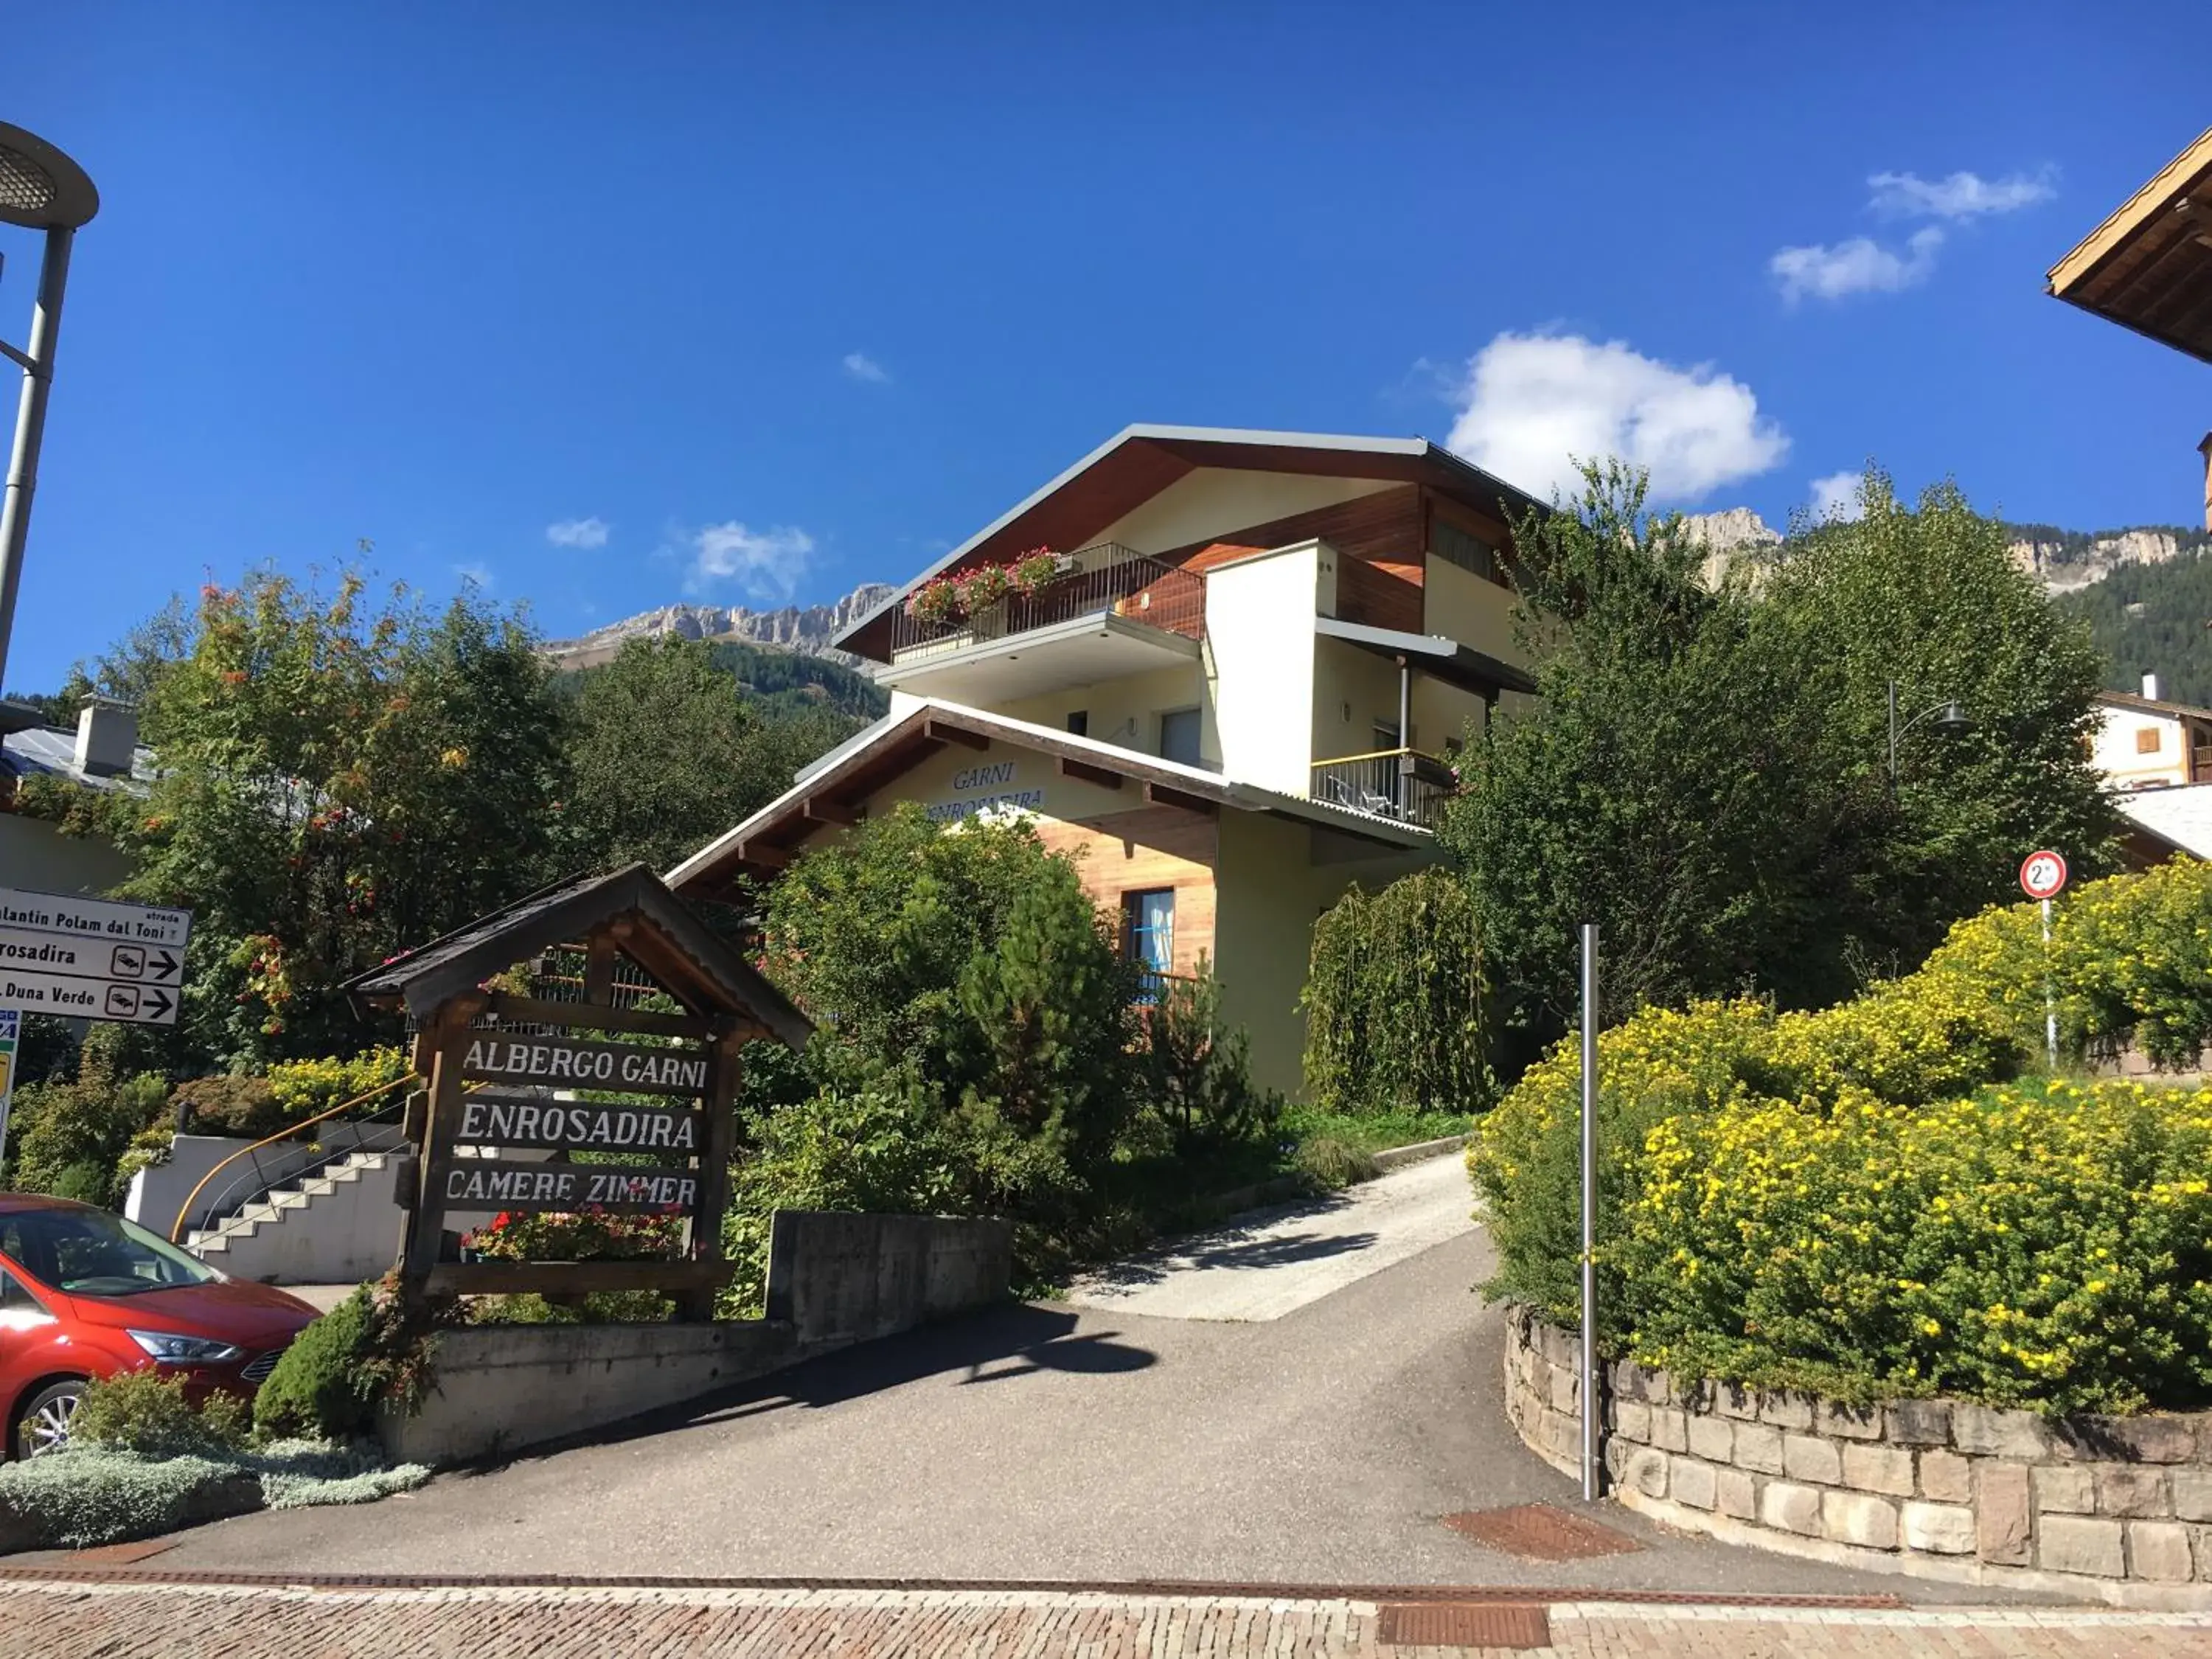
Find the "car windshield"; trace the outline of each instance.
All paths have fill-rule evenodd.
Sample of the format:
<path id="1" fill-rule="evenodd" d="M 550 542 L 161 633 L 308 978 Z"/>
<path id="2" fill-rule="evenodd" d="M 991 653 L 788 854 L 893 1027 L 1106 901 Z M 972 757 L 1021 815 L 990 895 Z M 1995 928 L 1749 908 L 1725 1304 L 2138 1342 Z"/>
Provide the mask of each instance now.
<path id="1" fill-rule="evenodd" d="M 147 1231 L 111 1212 L 86 1210 L 30 1210 L 0 1215 L 0 1250 L 32 1279 L 69 1293 L 109 1297 L 210 1282 L 220 1277 L 215 1270 Z"/>

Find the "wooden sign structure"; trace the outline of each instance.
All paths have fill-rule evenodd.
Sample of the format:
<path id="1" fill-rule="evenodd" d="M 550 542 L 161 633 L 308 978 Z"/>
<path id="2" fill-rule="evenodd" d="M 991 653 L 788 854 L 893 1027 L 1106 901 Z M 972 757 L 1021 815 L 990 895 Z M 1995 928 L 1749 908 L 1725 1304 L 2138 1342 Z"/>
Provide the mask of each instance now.
<path id="1" fill-rule="evenodd" d="M 413 1176 L 401 1181 L 406 1219 L 399 1264 L 404 1288 L 416 1295 L 655 1290 L 675 1296 L 681 1317 L 707 1319 L 730 1270 L 720 1249 L 743 1046 L 763 1038 L 802 1046 L 811 1030 L 802 1016 L 645 866 L 550 887 L 348 983 L 357 1006 L 385 1012 L 403 1008 L 418 1021 L 414 1067 L 429 1084 L 410 1110 L 406 1132 L 417 1153 Z M 678 1260 L 461 1262 L 441 1261 L 447 1215 L 455 1212 L 562 1212 L 681 1215 L 687 1232 Z M 492 990 L 488 983 L 517 964 L 580 939 L 586 950 L 582 1001 L 550 1000 Z M 625 957 L 684 1010 L 672 1014 L 617 1005 L 616 964 Z M 651 1159 L 650 1164 L 573 1162 L 572 1154 L 619 1153 Z M 500 1155 L 526 1150 L 551 1152 L 545 1161 Z"/>

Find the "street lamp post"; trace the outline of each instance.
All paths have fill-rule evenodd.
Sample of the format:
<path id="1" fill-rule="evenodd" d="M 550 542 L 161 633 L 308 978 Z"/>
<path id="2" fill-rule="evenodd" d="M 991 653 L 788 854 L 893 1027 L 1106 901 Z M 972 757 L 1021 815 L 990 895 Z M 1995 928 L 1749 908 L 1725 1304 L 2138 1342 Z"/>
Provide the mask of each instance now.
<path id="1" fill-rule="evenodd" d="M 0 495 L 0 685 L 3 683 L 56 349 L 64 293 L 74 233 L 98 212 L 98 191 L 82 169 L 59 149 L 20 128 L 0 122 L 0 222 L 40 230 L 45 240 L 30 334 L 21 350 L 0 339 L 0 353 L 22 368 L 23 380 L 3 497 Z"/>
<path id="2" fill-rule="evenodd" d="M 1899 780 L 1899 755 L 1900 740 L 1912 727 L 1934 716 L 1936 729 L 1948 735 L 1958 735 L 1972 728 L 1972 721 L 1957 699 L 1941 700 L 1899 725 L 1897 683 L 1893 679 L 1887 682 L 1887 770 L 1890 789 L 1893 794 Z"/>

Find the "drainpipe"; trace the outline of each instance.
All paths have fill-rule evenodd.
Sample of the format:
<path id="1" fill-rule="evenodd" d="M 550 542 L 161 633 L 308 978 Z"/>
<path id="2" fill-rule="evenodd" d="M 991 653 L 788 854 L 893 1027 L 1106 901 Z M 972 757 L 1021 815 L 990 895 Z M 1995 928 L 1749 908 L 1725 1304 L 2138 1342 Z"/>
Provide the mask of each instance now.
<path id="1" fill-rule="evenodd" d="M 1410 669 L 1407 657 L 1401 656 L 1396 659 L 1400 672 L 1399 730 L 1401 753 L 1398 757 L 1397 806 L 1401 819 L 1409 815 L 1412 783 L 1410 767 Z"/>

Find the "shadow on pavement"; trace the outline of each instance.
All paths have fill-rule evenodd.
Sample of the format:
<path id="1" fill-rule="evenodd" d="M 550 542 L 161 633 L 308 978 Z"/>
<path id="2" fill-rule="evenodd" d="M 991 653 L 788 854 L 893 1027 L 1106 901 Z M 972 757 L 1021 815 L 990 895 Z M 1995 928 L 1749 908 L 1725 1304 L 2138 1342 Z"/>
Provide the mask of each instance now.
<path id="1" fill-rule="evenodd" d="M 1103 1376 L 1143 1370 L 1157 1363 L 1152 1351 L 1116 1342 L 1111 1331 L 1073 1334 L 1079 1314 L 1028 1304 L 1007 1304 L 866 1342 L 645 1415 L 520 1450 L 507 1463 L 526 1462 L 585 1446 L 612 1444 L 690 1427 L 732 1423 L 795 1407 L 823 1407 L 935 1376 L 960 1372 L 958 1384 L 1003 1381 L 1048 1370 Z M 506 1465 L 482 1465 L 479 1473 Z"/>
<path id="2" fill-rule="evenodd" d="M 1158 1246 L 1142 1255 L 1085 1271 L 1079 1280 L 1089 1291 L 1133 1290 L 1157 1284 L 1173 1272 L 1196 1267 L 1259 1267 L 1314 1260 L 1366 1249 L 1377 1242 L 1378 1235 L 1369 1231 L 1334 1236 L 1310 1232 L 1279 1237 L 1263 1237 L 1270 1228 L 1291 1219 L 1322 1216 L 1347 1207 L 1351 1200 L 1340 1194 L 1252 1212 L 1232 1225 L 1217 1227 Z"/>

